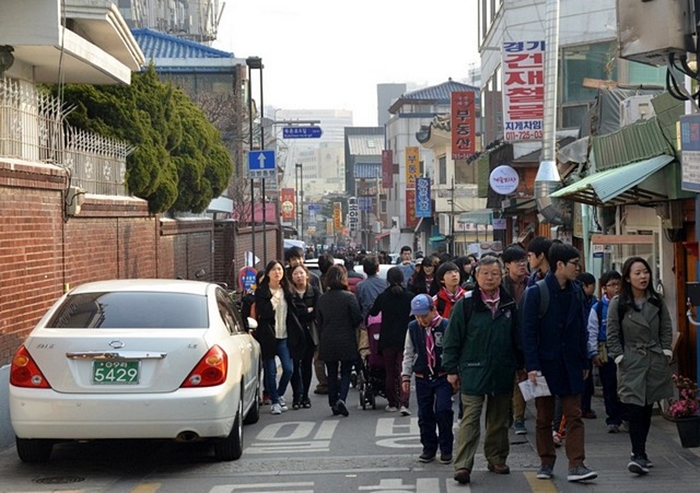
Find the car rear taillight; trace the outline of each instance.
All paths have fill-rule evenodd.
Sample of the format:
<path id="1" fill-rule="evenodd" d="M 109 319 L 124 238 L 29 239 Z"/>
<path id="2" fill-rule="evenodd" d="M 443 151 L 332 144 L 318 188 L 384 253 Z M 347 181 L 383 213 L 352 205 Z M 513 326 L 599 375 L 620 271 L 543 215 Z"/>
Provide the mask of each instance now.
<path id="1" fill-rule="evenodd" d="M 34 361 L 25 347 L 21 346 L 12 360 L 10 378 L 10 384 L 18 387 L 35 388 L 41 388 L 45 389 L 52 388 Z"/>
<path id="2" fill-rule="evenodd" d="M 188 376 L 180 388 L 205 387 L 219 385 L 225 382 L 227 371 L 227 354 L 218 346 L 213 346 L 204 356 Z"/>

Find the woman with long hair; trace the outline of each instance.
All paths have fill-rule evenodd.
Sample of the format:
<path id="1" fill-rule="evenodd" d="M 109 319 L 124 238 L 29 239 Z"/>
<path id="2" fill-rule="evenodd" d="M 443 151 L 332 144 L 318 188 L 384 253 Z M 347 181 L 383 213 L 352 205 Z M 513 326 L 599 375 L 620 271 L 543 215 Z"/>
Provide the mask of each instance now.
<path id="1" fill-rule="evenodd" d="M 672 322 L 668 308 L 654 289 L 651 269 L 647 261 L 640 257 L 631 257 L 623 264 L 620 294 L 611 300 L 607 314 L 607 349 L 617 365 L 618 385 L 618 394 L 629 424 L 629 432 L 632 448 L 631 460 L 628 465 L 628 471 L 641 475 L 648 474 L 651 464 L 646 452 L 646 442 L 651 423 L 653 403 L 673 395 L 673 384 L 669 364 L 672 357 Z"/>
<path id="2" fill-rule="evenodd" d="M 313 356 L 318 343 L 318 333 L 316 329 L 315 319 L 316 315 L 315 308 L 320 295 L 319 290 L 309 283 L 310 273 L 303 264 L 298 264 L 288 270 L 292 281 L 293 302 L 298 319 L 302 327 L 305 341 L 305 351 L 297 358 L 293 357 L 294 369 L 291 382 L 293 393 L 293 409 L 310 408 L 309 390 L 311 382 L 313 363 Z"/>
<path id="3" fill-rule="evenodd" d="M 290 347 L 298 351 L 303 342 L 301 329 L 294 313 L 292 296 L 282 263 L 274 259 L 267 264 L 263 278 L 255 291 L 255 301 L 258 320 L 258 327 L 253 334 L 260 344 L 264 370 L 265 386 L 270 395 L 271 403 L 271 413 L 277 415 L 288 409 L 283 396 L 291 379 L 293 368 L 292 358 L 290 352 Z M 276 356 L 280 361 L 283 373 L 277 383 L 277 371 Z"/>
<path id="4" fill-rule="evenodd" d="M 439 265 L 439 259 L 433 255 L 422 258 L 422 269 L 414 275 L 411 285 L 411 290 L 414 295 L 421 294 L 427 294 L 432 297 L 439 292 L 440 285 L 437 279 L 436 272 Z"/>
<path id="5" fill-rule="evenodd" d="M 378 348 L 382 355 L 385 367 L 385 392 L 388 402 L 385 411 L 390 412 L 400 411 L 405 416 L 410 415 L 409 406 L 409 393 L 400 392 L 403 353 L 408 325 L 411 320 L 411 301 L 414 295 L 403 286 L 404 277 L 400 267 L 391 267 L 387 273 L 387 281 L 389 285 L 376 299 L 369 311 L 369 315 L 376 316 L 381 312 L 382 317 Z"/>
<path id="6" fill-rule="evenodd" d="M 349 391 L 351 370 L 359 356 L 357 341 L 359 328 L 362 318 L 357 298 L 348 289 L 347 275 L 344 267 L 337 265 L 332 265 L 325 274 L 324 282 L 327 291 L 319 297 L 316 308 L 316 321 L 320 339 L 319 352 L 319 358 L 325 362 L 328 380 L 328 401 L 334 415 L 348 416 L 349 412 L 345 403 Z M 340 385 L 337 381 L 340 372 Z"/>

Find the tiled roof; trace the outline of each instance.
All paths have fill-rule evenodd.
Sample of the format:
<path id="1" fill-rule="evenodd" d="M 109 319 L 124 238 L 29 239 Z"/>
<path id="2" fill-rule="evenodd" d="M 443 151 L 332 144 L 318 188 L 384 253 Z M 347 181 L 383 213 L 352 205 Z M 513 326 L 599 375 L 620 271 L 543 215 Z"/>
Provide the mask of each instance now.
<path id="1" fill-rule="evenodd" d="M 384 135 L 348 135 L 346 136 L 348 143 L 350 154 L 356 156 L 381 156 L 384 145 Z"/>
<path id="2" fill-rule="evenodd" d="M 381 178 L 382 174 L 381 163 L 355 163 L 353 173 L 355 179 Z"/>
<path id="3" fill-rule="evenodd" d="M 131 32 L 145 56 L 145 60 L 170 59 L 180 58 L 183 59 L 212 59 L 233 58 L 235 54 L 215 49 L 205 45 L 149 29 L 133 29 Z"/>

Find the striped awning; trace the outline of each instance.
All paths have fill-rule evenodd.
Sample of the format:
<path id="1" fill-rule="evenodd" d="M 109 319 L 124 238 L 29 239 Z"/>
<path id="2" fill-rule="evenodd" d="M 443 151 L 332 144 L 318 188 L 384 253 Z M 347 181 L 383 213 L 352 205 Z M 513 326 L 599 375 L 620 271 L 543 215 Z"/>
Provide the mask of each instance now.
<path id="1" fill-rule="evenodd" d="M 355 163 L 353 171 L 355 179 L 367 179 L 382 178 L 381 163 Z"/>

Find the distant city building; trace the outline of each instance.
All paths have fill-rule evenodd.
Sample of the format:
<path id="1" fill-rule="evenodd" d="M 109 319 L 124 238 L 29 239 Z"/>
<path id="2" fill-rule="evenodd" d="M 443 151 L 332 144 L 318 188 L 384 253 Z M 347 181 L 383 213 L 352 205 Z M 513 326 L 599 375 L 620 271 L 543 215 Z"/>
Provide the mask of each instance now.
<path id="1" fill-rule="evenodd" d="M 218 0 L 116 0 L 118 9 L 131 29 L 149 28 L 163 33 L 209 45 L 217 38 L 218 24 L 225 3 Z"/>
<path id="2" fill-rule="evenodd" d="M 407 91 L 407 83 L 383 83 L 381 84 L 377 84 L 377 121 L 379 127 L 384 127 L 389 120 L 391 116 L 389 109 L 394 102 L 403 94 Z"/>

